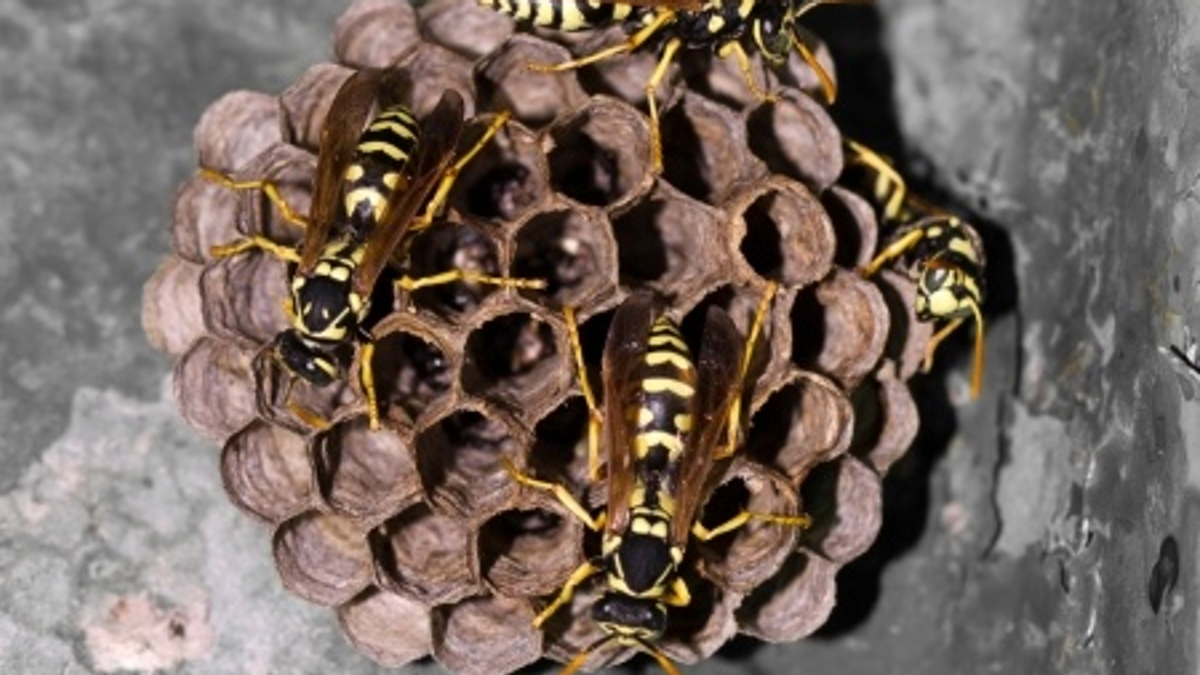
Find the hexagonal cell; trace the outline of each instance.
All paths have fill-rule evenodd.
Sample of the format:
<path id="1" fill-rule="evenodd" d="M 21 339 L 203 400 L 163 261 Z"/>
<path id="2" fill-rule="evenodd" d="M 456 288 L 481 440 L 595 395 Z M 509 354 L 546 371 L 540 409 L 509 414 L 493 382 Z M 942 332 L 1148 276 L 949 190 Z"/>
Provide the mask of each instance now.
<path id="1" fill-rule="evenodd" d="M 604 97 L 595 97 L 584 107 L 568 115 L 559 117 L 547 131 L 553 147 L 549 152 L 550 181 L 553 188 L 570 199 L 581 204 L 618 208 L 634 199 L 648 189 L 652 181 L 649 162 L 649 130 L 645 117 L 625 103 Z"/>
<path id="2" fill-rule="evenodd" d="M 556 63 L 568 60 L 570 56 L 563 47 L 523 33 L 517 33 L 498 49 L 484 57 L 477 65 L 474 72 L 474 80 L 481 106 L 487 109 L 511 111 L 516 119 L 532 128 L 542 128 L 561 115 L 586 104 L 587 97 L 573 72 L 550 73 L 536 72 L 529 69 L 529 64 Z"/>
<path id="3" fill-rule="evenodd" d="M 221 451 L 221 474 L 224 487 L 231 501 L 253 516 L 273 525 L 278 524 L 313 507 L 315 496 L 313 488 L 312 471 L 307 444 L 302 436 L 281 427 L 255 420 L 231 437 Z"/>
<path id="4" fill-rule="evenodd" d="M 583 486 L 588 483 L 587 468 L 587 430 L 589 415 L 585 399 L 580 395 L 574 395 L 560 403 L 538 420 L 534 428 L 534 442 L 527 455 L 524 466 L 528 472 L 540 479 L 563 484 L 573 491 L 575 486 Z M 570 367 L 573 377 L 574 367 L 572 363 Z"/>
<path id="5" fill-rule="evenodd" d="M 837 236 L 837 248 L 834 261 L 838 266 L 855 269 L 867 266 L 874 256 L 878 245 L 878 222 L 874 207 L 858 194 L 839 185 L 834 185 L 822 193 L 821 201 L 830 217 Z"/>
<path id="6" fill-rule="evenodd" d="M 768 300 L 766 285 L 748 286 L 736 286 L 725 284 L 709 292 L 686 314 L 681 323 L 681 330 L 691 345 L 695 345 L 694 357 L 700 359 L 706 341 L 715 339 L 721 332 L 711 333 L 709 312 L 716 309 L 731 320 L 737 332 L 736 341 L 716 348 L 718 354 L 728 354 L 731 359 L 744 352 L 755 317 L 764 300 Z M 748 405 L 755 391 L 765 391 L 778 386 L 780 379 L 787 374 L 788 362 L 780 356 L 788 353 L 790 326 L 783 320 L 780 304 L 773 303 L 767 308 L 743 383 L 743 397 Z M 682 305 L 691 298 L 681 293 L 675 304 Z M 710 320 L 717 321 L 715 316 Z"/>
<path id="7" fill-rule="evenodd" d="M 748 112 L 745 124 L 750 147 L 756 156 L 763 160 L 772 172 L 782 174 L 799 181 L 819 193 L 831 186 L 841 174 L 843 163 L 841 135 L 824 107 L 810 97 L 793 90 L 785 90 L 786 94 L 775 102 L 763 104 Z"/>
<path id="8" fill-rule="evenodd" d="M 370 537 L 378 581 L 383 588 L 414 600 L 427 607 L 456 602 L 480 590 L 469 551 L 473 534 L 464 522 L 435 512 L 426 504 L 418 503 L 404 510 L 371 532 Z"/>
<path id="9" fill-rule="evenodd" d="M 723 589 L 744 593 L 750 591 L 777 572 L 793 549 L 802 528 L 800 523 L 771 522 L 761 518 L 752 518 L 735 530 L 708 541 L 695 540 L 694 544 L 701 556 L 699 572 Z M 750 462 L 738 456 L 721 483 L 709 496 L 700 521 L 710 529 L 727 524 L 744 511 L 792 519 L 801 514 L 795 491 L 784 477 L 760 465 Z"/>
<path id="10" fill-rule="evenodd" d="M 292 245 L 300 243 L 303 237 L 303 228 L 285 218 L 261 189 L 234 189 L 213 183 L 214 195 L 187 206 L 205 209 L 195 219 L 190 212 L 175 213 L 176 220 L 174 241 L 178 250 L 184 251 L 185 242 L 193 238 L 220 245 L 227 245 L 246 236 L 262 235 L 279 244 Z M 299 214 L 308 214 L 316 158 L 305 150 L 282 143 L 271 146 L 229 177 L 236 181 L 262 181 L 274 184 L 291 210 Z M 212 216 L 220 218 L 210 232 L 198 231 L 194 238 L 185 233 L 188 224 L 205 225 Z M 204 261 L 214 258 L 210 246 L 197 251 Z M 178 201 L 176 206 L 186 206 Z"/>
<path id="11" fill-rule="evenodd" d="M 524 433 L 518 434 L 519 427 L 503 412 L 485 404 L 470 401 L 450 410 L 441 410 L 442 417 L 419 431 L 416 442 L 418 467 L 430 503 L 438 512 L 478 523 L 510 504 L 517 488 L 500 461 L 501 456 L 514 457 L 528 444 Z"/>
<path id="12" fill-rule="evenodd" d="M 723 240 L 722 213 L 669 188 L 660 188 L 613 220 L 613 231 L 616 238 L 621 282 L 627 285 L 652 288 L 666 295 L 674 295 L 693 290 L 725 271 L 722 266 L 727 264 L 722 255 L 727 247 Z"/>
<path id="13" fill-rule="evenodd" d="M 606 95 L 629 103 L 643 110 L 647 109 L 645 88 L 658 62 L 658 55 L 653 48 L 644 47 L 633 52 L 604 60 L 577 70 L 580 84 L 589 95 Z M 582 38 L 578 44 L 570 47 L 573 54 L 580 55 L 592 54 L 607 46 L 618 44 L 627 37 L 622 27 L 618 25 L 607 29 L 595 29 L 588 38 Z M 656 91 L 660 111 L 670 106 L 680 91 L 676 74 L 678 66 L 674 63 Z"/>
<path id="14" fill-rule="evenodd" d="M 221 442 L 256 418 L 256 390 L 251 370 L 251 364 L 254 353 L 231 343 L 204 336 L 194 342 L 185 354 L 176 362 L 173 374 L 173 391 L 180 413 L 192 428 L 207 438 Z"/>
<path id="15" fill-rule="evenodd" d="M 612 293 L 616 285 L 617 249 L 609 223 L 601 211 L 592 207 L 566 210 L 551 210 L 540 213 L 522 226 L 515 236 L 516 246 L 512 269 L 513 276 L 546 280 L 546 289 L 539 291 L 521 291 L 526 297 L 551 296 L 561 304 L 584 305 Z"/>
<path id="16" fill-rule="evenodd" d="M 488 232 L 483 227 L 440 220 L 406 243 L 409 253 L 404 275 L 416 281 L 458 271 L 495 277 L 501 277 L 503 253 L 494 232 Z M 478 308 L 485 298 L 504 289 L 494 283 L 457 280 L 448 283 L 438 283 L 410 292 L 411 302 L 420 310 L 429 311 L 442 316 L 468 313 Z"/>
<path id="17" fill-rule="evenodd" d="M 276 530 L 273 539 L 273 551 L 277 570 L 285 587 L 297 595 L 313 603 L 331 607 L 345 603 L 369 586 L 373 570 L 370 551 L 364 535 L 351 520 L 332 514 L 308 512 L 285 522 Z"/>
<path id="18" fill-rule="evenodd" d="M 712 204 L 722 202 L 738 183 L 764 174 L 763 167 L 747 151 L 747 140 L 745 128 L 732 110 L 690 92 L 685 92 L 680 102 L 664 112 L 661 117 L 661 129 L 663 144 L 663 178 L 682 192 L 701 201 Z"/>
<path id="19" fill-rule="evenodd" d="M 177 357 L 183 354 L 193 342 L 205 333 L 199 286 L 203 267 L 174 255 L 163 259 L 154 273 L 144 286 L 141 312 L 143 329 L 152 347 L 168 356 Z"/>
<path id="20" fill-rule="evenodd" d="M 792 642 L 810 635 L 826 622 L 836 603 L 836 573 L 841 566 L 817 555 L 801 551 L 791 557 L 777 575 L 750 594 L 736 612 L 737 620 L 741 632 L 768 642 Z"/>
<path id="21" fill-rule="evenodd" d="M 390 429 L 370 430 L 366 416 L 357 416 L 340 421 L 314 437 L 312 451 L 314 470 L 318 491 L 325 504 L 336 512 L 362 522 L 367 529 L 421 498 L 421 486 L 408 440 L 401 432 Z"/>
<path id="22" fill-rule="evenodd" d="M 341 87 L 355 71 L 340 65 L 329 63 L 322 63 L 311 66 L 281 94 L 276 105 L 281 112 L 284 140 L 315 154 L 318 150 L 322 132 L 331 109 L 331 105 Z"/>
<path id="23" fill-rule="evenodd" d="M 794 369 L 789 378 L 778 389 L 764 394 L 765 399 L 755 407 L 744 446 L 746 455 L 785 474 L 795 483 L 803 478 L 812 467 L 846 451 L 850 443 L 854 422 L 854 413 L 849 401 L 836 385 L 822 376 Z"/>
<path id="24" fill-rule="evenodd" d="M 584 524 L 551 495 L 538 491 L 526 491 L 518 507 L 501 512 L 483 524 L 476 537 L 476 556 L 483 581 L 493 591 L 505 597 L 528 597 L 554 594 L 583 560 L 581 544 Z"/>
<path id="25" fill-rule="evenodd" d="M 433 614 L 434 657 L 446 668 L 461 675 L 504 675 L 540 659 L 542 649 L 540 633 L 532 627 L 533 614 L 526 601 L 492 596 L 483 596 L 466 600 L 454 605 L 438 607 Z"/>
<path id="26" fill-rule="evenodd" d="M 355 0 L 337 21 L 334 28 L 333 51 L 338 61 L 356 67 L 385 67 L 395 61 L 397 57 L 421 42 L 415 12 L 411 4 L 402 0 Z"/>
<path id="27" fill-rule="evenodd" d="M 268 253 L 240 255 L 219 259 L 205 268 L 199 283 L 204 324 L 209 333 L 216 337 L 257 345 L 272 341 L 278 333 L 288 327 L 289 322 L 280 305 L 289 297 L 286 264 Z"/>
<path id="28" fill-rule="evenodd" d="M 376 662 L 387 667 L 399 667 L 429 655 L 432 648 L 432 636 L 429 610 L 422 605 L 402 596 L 372 587 L 337 610 L 339 624 L 346 638 L 360 651 Z"/>
<path id="29" fill-rule="evenodd" d="M 831 222 L 819 200 L 801 184 L 781 176 L 772 176 L 749 185 L 731 198 L 725 208 L 730 215 L 729 240 L 731 258 L 745 270 L 779 282 L 785 286 L 806 286 L 824 277 L 831 269 L 836 242 Z"/>
<path id="30" fill-rule="evenodd" d="M 235 91 L 226 94 L 208 106 L 197 123 L 193 135 L 199 165 L 225 172 L 233 172 L 275 143 L 282 141 L 281 130 L 280 108 L 276 98 L 263 93 L 244 91 Z"/>
<path id="31" fill-rule="evenodd" d="M 906 380 L 921 371 L 926 347 L 934 332 L 934 323 L 917 320 L 915 309 L 917 285 L 908 275 L 894 270 L 887 269 L 872 277 L 890 310 L 890 333 L 888 337 L 885 353 L 898 364 L 898 378 Z"/>
<path id="32" fill-rule="evenodd" d="M 832 561 L 844 564 L 864 553 L 875 540 L 882 522 L 882 487 L 880 477 L 869 467 L 851 456 L 842 456 L 836 460 L 817 466 L 806 478 L 802 487 L 803 498 L 815 524 L 802 534 L 802 545 Z"/>
<path id="33" fill-rule="evenodd" d="M 419 42 L 417 47 L 402 54 L 396 61 L 396 66 L 408 71 L 412 79 L 412 95 L 408 105 L 419 118 L 423 118 L 432 111 L 447 90 L 454 89 L 462 96 L 465 106 L 465 115 L 469 118 L 479 113 L 481 109 L 477 107 L 471 76 L 471 60 L 445 48 L 426 42 Z"/>
<path id="34" fill-rule="evenodd" d="M 458 355 L 454 352 L 445 335 L 445 328 L 434 322 L 427 314 L 398 312 L 390 315 L 374 327 L 375 349 L 372 367 L 381 416 L 395 420 L 401 419 L 408 423 L 415 422 L 425 410 L 450 391 L 458 365 Z"/>
<path id="35" fill-rule="evenodd" d="M 514 410 L 536 412 L 556 403 L 547 399 L 569 388 L 571 363 L 565 330 L 548 322 L 545 314 L 518 311 L 490 317 L 485 322 L 472 327 L 466 341 L 461 379 L 463 390 L 469 394 L 512 406 Z"/>
<path id="36" fill-rule="evenodd" d="M 417 11 L 422 31 L 426 38 L 440 45 L 454 50 L 474 60 L 493 52 L 513 33 L 512 21 L 492 10 L 482 6 L 475 0 L 431 0 L 420 5 Z"/>
<path id="37" fill-rule="evenodd" d="M 460 172 L 450 196 L 449 205 L 463 214 L 505 224 L 524 218 L 550 195 L 546 159 L 533 132 L 518 122 L 509 120 L 489 142 Z M 482 122 L 489 122 L 495 118 L 488 116 L 473 123 L 480 133 L 470 136 L 472 140 L 482 134 Z M 464 142 L 458 146 L 465 152 L 468 144 Z"/>
<path id="38" fill-rule="evenodd" d="M 916 437 L 920 423 L 918 408 L 907 383 L 898 379 L 896 363 L 886 360 L 872 379 L 865 380 L 855 391 L 853 397 L 856 414 L 856 428 L 850 452 L 873 467 L 878 473 L 883 474 L 908 451 Z"/>
<path id="39" fill-rule="evenodd" d="M 855 388 L 860 380 L 876 367 L 886 345 L 891 315 L 882 295 L 874 285 L 853 273 L 838 269 L 833 275 L 815 287 L 798 294 L 792 309 L 792 320 L 794 328 L 793 359 L 797 364 L 830 376 L 847 389 Z"/>

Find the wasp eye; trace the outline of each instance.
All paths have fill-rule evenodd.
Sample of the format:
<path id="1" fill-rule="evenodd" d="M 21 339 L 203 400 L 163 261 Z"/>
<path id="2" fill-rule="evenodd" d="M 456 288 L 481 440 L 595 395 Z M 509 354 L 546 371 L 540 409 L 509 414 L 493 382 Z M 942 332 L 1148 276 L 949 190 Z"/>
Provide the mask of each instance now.
<path id="1" fill-rule="evenodd" d="M 317 386 L 325 386 L 333 382 L 337 375 L 338 367 L 327 354 L 307 343 L 303 339 L 296 331 L 289 330 L 280 333 L 276 349 L 277 357 L 290 372 Z"/>

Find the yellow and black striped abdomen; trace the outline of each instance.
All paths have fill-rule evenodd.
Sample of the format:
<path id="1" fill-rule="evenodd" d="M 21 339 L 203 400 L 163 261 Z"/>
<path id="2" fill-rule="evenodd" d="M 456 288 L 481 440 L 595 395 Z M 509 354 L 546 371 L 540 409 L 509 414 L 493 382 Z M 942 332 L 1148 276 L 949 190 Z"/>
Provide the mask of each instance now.
<path id="1" fill-rule="evenodd" d="M 586 30 L 625 21 L 635 14 L 636 8 L 626 3 L 590 0 L 479 0 L 479 4 L 510 16 L 521 23 L 568 32 Z"/>
<path id="2" fill-rule="evenodd" d="M 344 175 L 345 211 L 351 225 L 362 235 L 383 219 L 389 197 L 393 191 L 404 189 L 405 168 L 417 149 L 420 138 L 419 123 L 413 114 L 404 106 L 394 106 L 379 113 L 363 132 L 357 145 L 355 159 L 347 168 Z"/>
<path id="3" fill-rule="evenodd" d="M 648 345 L 640 371 L 640 384 L 642 391 L 642 406 L 637 412 L 637 433 L 634 439 L 635 455 L 643 470 L 660 471 L 677 460 L 684 450 L 684 442 L 693 424 L 690 412 L 696 384 L 696 371 L 690 351 L 674 323 L 665 317 L 659 317 L 650 330 Z"/>

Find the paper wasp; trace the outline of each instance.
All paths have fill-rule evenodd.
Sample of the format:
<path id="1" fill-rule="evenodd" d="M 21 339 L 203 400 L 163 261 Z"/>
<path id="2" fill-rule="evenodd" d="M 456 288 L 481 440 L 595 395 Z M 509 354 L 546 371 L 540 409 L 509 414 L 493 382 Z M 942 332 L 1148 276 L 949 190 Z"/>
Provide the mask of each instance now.
<path id="1" fill-rule="evenodd" d="M 355 343 L 361 344 L 359 372 L 372 430 L 381 426 L 371 361 L 374 347 L 365 325 L 377 281 L 405 238 L 429 227 L 447 198 L 457 175 L 509 118 L 500 113 L 473 146 L 456 159 L 457 148 L 465 126 L 463 97 L 455 91 L 447 90 L 429 115 L 420 121 L 402 101 L 410 95 L 412 85 L 404 71 L 394 69 L 362 70 L 349 77 L 336 94 L 321 132 L 310 213 L 306 216 L 291 209 L 275 183 L 265 180 L 240 181 L 208 168 L 200 169 L 203 177 L 234 190 L 259 190 L 271 200 L 285 219 L 305 229 L 302 242 L 295 249 L 257 234 L 211 249 L 214 256 L 223 258 L 258 248 L 289 263 L 290 296 L 285 306 L 291 326 L 278 334 L 270 345 L 270 355 L 291 375 L 285 396 L 290 410 L 308 424 L 322 426 L 315 414 L 293 406 L 289 398 L 296 376 L 321 387 L 343 377 Z M 508 286 L 541 287 L 539 282 L 496 277 L 456 269 L 425 277 L 401 276 L 394 284 L 403 291 L 460 281 Z M 379 112 L 366 124 L 373 106 Z"/>
<path id="2" fill-rule="evenodd" d="M 929 371 L 936 347 L 968 318 L 974 318 L 976 333 L 971 391 L 973 399 L 978 397 L 982 384 L 984 352 L 984 323 L 981 310 L 985 294 L 985 253 L 980 239 L 974 228 L 954 215 L 928 203 L 908 190 L 905 182 L 888 159 L 859 143 L 846 139 L 844 145 L 847 166 L 861 169 L 868 177 L 870 195 L 879 207 L 882 223 L 897 228 L 894 237 L 860 273 L 867 278 L 893 260 L 902 259 L 917 283 L 916 314 L 920 321 L 945 321 L 945 325 L 932 336 L 925 350 L 923 370 Z"/>
<path id="3" fill-rule="evenodd" d="M 747 337 L 743 340 L 727 313 L 713 307 L 707 314 L 699 356 L 695 361 L 676 324 L 660 310 L 649 293 L 631 295 L 616 311 L 608 333 L 602 361 L 603 411 L 598 407 L 588 380 L 574 312 L 570 306 L 564 309 L 580 386 L 590 412 L 588 431 L 589 473 L 593 481 L 599 478 L 598 456 L 602 439 L 607 448 L 607 508 L 595 518 L 562 485 L 536 479 L 505 463 L 510 473 L 522 485 L 552 493 L 587 526 L 602 533 L 600 558 L 583 562 L 566 581 L 559 594 L 534 620 L 538 628 L 573 597 L 575 589 L 590 577 L 603 572 L 606 590 L 591 607 L 591 617 L 606 635 L 577 654 L 559 674 L 568 675 L 580 668 L 591 654 L 609 644 L 631 647 L 651 655 L 669 675 L 679 675 L 673 663 L 656 647 L 667 628 L 667 608 L 689 606 L 692 597 L 680 573 L 689 537 L 705 541 L 739 528 L 753 518 L 802 529 L 811 523 L 807 516 L 756 513 L 744 510 L 720 525 L 705 528 L 698 515 L 718 476 L 713 463 L 732 455 L 741 443 L 743 396 L 752 355 L 775 289 L 772 284 L 758 309 Z"/>
<path id="4" fill-rule="evenodd" d="M 832 105 L 837 95 L 835 82 L 797 32 L 797 21 L 811 9 L 828 4 L 866 4 L 872 0 L 478 0 L 480 4 L 510 16 L 524 24 L 567 32 L 581 31 L 621 24 L 628 26 L 631 33 L 624 41 L 579 58 L 556 64 L 530 64 L 531 69 L 544 72 L 559 72 L 578 68 L 637 50 L 654 36 L 666 39 L 656 66 L 645 86 L 651 124 L 651 160 L 656 171 L 662 167 L 662 147 L 655 93 L 680 48 L 696 49 L 712 48 L 719 58 L 734 57 L 751 93 L 763 101 L 775 100 L 755 79 L 750 60 L 740 41 L 748 33 L 765 60 L 773 67 L 780 67 L 794 49 L 817 75 L 825 101 Z"/>

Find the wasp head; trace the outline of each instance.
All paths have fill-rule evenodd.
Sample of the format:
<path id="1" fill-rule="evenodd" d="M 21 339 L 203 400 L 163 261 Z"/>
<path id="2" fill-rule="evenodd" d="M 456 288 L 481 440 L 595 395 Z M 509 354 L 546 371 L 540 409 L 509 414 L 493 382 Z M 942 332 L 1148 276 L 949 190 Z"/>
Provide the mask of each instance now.
<path id="1" fill-rule="evenodd" d="M 755 45 L 767 61 L 775 67 L 785 63 L 793 48 L 796 38 L 792 24 L 795 18 L 793 10 L 789 7 L 784 12 L 779 11 L 782 3 L 764 2 L 760 0 L 755 7 L 755 15 L 751 25 L 752 34 Z"/>
<path id="2" fill-rule="evenodd" d="M 307 340 L 298 330 L 291 329 L 281 332 L 277 337 L 274 352 L 276 359 L 290 372 L 316 386 L 325 386 L 332 383 L 338 377 L 340 369 L 333 355 L 327 346 Z"/>
<path id="3" fill-rule="evenodd" d="M 607 592 L 594 603 L 591 611 L 593 619 L 600 628 L 614 637 L 619 642 L 638 644 L 655 643 L 664 633 L 667 626 L 667 611 L 665 606 L 656 600 L 641 598 L 615 592 Z"/>
<path id="4" fill-rule="evenodd" d="M 934 258 L 920 265 L 915 308 L 918 319 L 923 321 L 951 319 L 972 316 L 982 301 L 980 284 L 962 267 L 938 258 Z"/>

